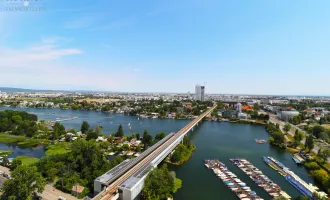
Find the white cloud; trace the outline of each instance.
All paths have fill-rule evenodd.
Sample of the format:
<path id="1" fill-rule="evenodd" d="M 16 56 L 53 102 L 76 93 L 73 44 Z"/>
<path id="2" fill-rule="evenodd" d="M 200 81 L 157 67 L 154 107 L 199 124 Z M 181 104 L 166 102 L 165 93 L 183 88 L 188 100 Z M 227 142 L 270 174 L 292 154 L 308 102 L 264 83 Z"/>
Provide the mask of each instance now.
<path id="1" fill-rule="evenodd" d="M 94 63 L 85 63 L 83 59 L 81 61 L 71 62 L 67 61 L 64 57 L 75 56 L 79 56 L 83 55 L 83 50 L 76 48 L 61 48 L 58 39 L 44 39 L 39 44 L 21 49 L 15 49 L 3 47 L 0 47 L 0 85 L 4 86 L 43 89 L 67 89 L 102 90 L 121 90 L 129 87 L 134 81 L 134 74 L 128 74 L 124 71 L 120 71 L 121 67 L 111 67 L 107 68 L 98 66 Z"/>

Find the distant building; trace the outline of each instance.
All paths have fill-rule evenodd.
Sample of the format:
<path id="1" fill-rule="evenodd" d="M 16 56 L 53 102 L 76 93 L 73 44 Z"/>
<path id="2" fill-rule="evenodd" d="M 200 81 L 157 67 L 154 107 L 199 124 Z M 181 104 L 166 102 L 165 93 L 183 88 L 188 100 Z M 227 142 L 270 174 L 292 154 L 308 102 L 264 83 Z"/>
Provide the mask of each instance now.
<path id="1" fill-rule="evenodd" d="M 195 100 L 204 101 L 205 99 L 205 86 L 197 85 L 195 87 Z"/>
<path id="2" fill-rule="evenodd" d="M 287 121 L 291 118 L 295 116 L 298 116 L 299 114 L 299 112 L 295 110 L 292 110 L 288 111 L 281 111 L 278 113 L 278 117 L 284 121 Z"/>
<path id="3" fill-rule="evenodd" d="M 242 119 L 248 119 L 248 114 L 239 112 L 237 115 L 237 118 Z"/>
<path id="4" fill-rule="evenodd" d="M 240 103 L 237 104 L 237 109 L 238 113 L 242 113 L 242 104 Z"/>

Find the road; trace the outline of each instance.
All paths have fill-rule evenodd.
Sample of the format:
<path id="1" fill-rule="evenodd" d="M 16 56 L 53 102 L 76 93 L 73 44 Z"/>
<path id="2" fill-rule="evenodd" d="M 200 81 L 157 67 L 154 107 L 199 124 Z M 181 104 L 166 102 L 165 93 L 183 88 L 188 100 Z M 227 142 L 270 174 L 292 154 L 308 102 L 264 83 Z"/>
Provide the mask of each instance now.
<path id="1" fill-rule="evenodd" d="M 45 187 L 45 188 L 42 194 L 41 195 L 43 200 L 57 200 L 59 196 L 63 196 L 64 197 L 68 200 L 78 200 L 78 198 L 74 197 L 69 194 L 64 193 L 54 188 L 52 185 L 48 184 Z"/>

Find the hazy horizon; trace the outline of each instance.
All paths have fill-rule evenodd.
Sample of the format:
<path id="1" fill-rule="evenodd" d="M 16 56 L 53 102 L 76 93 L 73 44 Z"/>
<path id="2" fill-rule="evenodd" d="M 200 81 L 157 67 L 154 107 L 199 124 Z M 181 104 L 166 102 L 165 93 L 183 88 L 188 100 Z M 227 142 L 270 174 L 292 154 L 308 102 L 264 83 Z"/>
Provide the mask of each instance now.
<path id="1" fill-rule="evenodd" d="M 330 34 L 330 1 L 323 0 L 315 2 L 305 0 L 253 1 L 206 0 L 202 1 L 183 0 L 178 2 L 173 0 L 141 1 L 69 1 L 41 1 L 44 10 L 40 11 L 11 12 L 4 9 L 0 13 L 0 85 L 19 88 L 37 88 L 43 90 L 65 90 L 104 91 L 185 93 L 189 91 L 193 94 L 195 84 L 206 84 L 206 93 L 228 94 L 293 95 L 325 96 L 328 90 L 330 69 L 329 65 L 330 61 L 330 42 L 328 38 Z M 31 8 L 38 6 L 35 1 L 30 1 L 24 7 Z M 22 1 L 18 1 L 11 4 L 23 6 Z M 2 1 L 0 8 L 8 6 Z"/>

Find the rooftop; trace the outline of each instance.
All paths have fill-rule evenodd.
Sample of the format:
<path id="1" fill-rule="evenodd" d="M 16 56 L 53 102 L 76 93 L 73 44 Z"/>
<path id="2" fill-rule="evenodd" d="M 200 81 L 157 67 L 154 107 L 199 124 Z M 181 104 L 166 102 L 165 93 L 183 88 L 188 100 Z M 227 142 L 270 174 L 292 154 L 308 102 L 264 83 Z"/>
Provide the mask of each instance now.
<path id="1" fill-rule="evenodd" d="M 118 171 L 125 167 L 127 163 L 128 164 L 131 160 L 129 159 L 127 159 L 115 167 L 110 170 L 106 173 L 96 179 L 98 181 L 104 184 L 109 184 L 107 183 L 111 180 L 110 179 L 114 177 Z"/>

